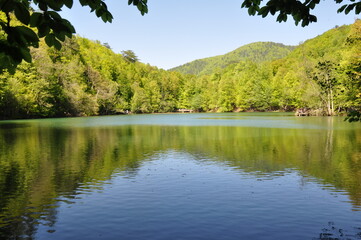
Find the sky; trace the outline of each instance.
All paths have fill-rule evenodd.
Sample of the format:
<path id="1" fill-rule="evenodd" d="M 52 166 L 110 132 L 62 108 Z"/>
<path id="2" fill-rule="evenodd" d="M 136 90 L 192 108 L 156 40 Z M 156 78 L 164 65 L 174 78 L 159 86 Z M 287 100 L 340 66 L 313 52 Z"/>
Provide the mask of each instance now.
<path id="1" fill-rule="evenodd" d="M 90 12 L 89 7 L 81 7 L 75 0 L 72 9 L 64 9 L 61 13 L 62 17 L 68 19 L 74 26 L 79 36 L 109 44 L 114 52 L 119 53 L 124 50 L 133 50 L 141 62 L 165 69 L 169 69 L 197 59 L 225 54 L 247 44 L 262 41 L 269 41 L 291 45 L 297 45 L 305 40 L 313 38 L 338 25 L 352 24 L 357 17 L 353 12 L 346 15 L 342 13 L 337 15 L 337 10 L 340 5 L 330 0 L 324 0 L 317 6 L 313 12 L 318 18 L 317 23 L 312 23 L 306 27 L 296 26 L 291 17 L 286 23 L 276 23 L 276 17 L 270 15 L 265 18 L 258 16 L 249 16 L 246 9 L 240 7 L 243 0 L 148 0 L 149 13 L 142 16 L 135 6 L 128 6 L 127 0 L 105 0 L 108 7 L 114 18 L 112 23 L 105 23 Z"/>

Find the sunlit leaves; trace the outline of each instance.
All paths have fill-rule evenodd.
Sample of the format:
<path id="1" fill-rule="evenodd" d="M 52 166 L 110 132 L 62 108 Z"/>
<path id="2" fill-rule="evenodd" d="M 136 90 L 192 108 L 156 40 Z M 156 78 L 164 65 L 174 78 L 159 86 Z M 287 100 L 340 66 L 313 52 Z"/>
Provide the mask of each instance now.
<path id="1" fill-rule="evenodd" d="M 37 47 L 41 37 L 45 37 L 45 41 L 48 45 L 57 49 L 61 49 L 61 43 L 65 41 L 66 37 L 71 37 L 75 33 L 75 29 L 69 21 L 63 18 L 60 13 L 63 7 L 72 8 L 73 4 L 73 0 L 21 0 L 7 0 L 0 3 L 0 12 L 4 13 L 5 18 L 0 20 L 0 27 L 7 37 L 7 42 L 1 45 L 2 53 L 8 55 L 10 60 L 13 59 L 15 65 L 19 64 L 22 60 L 31 61 L 30 52 L 30 47 Z M 112 22 L 113 18 L 106 4 L 103 0 L 78 0 L 82 6 L 88 6 L 93 13 L 104 22 Z M 147 0 L 135 0 L 128 3 L 135 5 L 141 13 L 143 15 L 148 12 Z M 1 64 L 0 71 L 4 69 L 6 64 Z M 15 27 L 21 23 L 22 27 Z M 35 11 L 32 9 L 38 9 L 41 11 Z M 13 49 L 19 49 L 16 51 Z"/>

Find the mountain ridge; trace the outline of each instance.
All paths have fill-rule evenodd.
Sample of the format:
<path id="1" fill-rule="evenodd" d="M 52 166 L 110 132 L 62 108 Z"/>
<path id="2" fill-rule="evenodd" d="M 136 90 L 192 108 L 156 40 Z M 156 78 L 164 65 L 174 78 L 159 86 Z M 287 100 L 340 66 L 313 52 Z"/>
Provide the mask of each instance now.
<path id="1" fill-rule="evenodd" d="M 269 42 L 256 42 L 244 45 L 232 51 L 225 54 L 195 60 L 173 68 L 169 69 L 169 71 L 176 71 L 184 74 L 203 75 L 207 75 L 212 73 L 218 69 L 223 69 L 232 64 L 237 63 L 241 61 L 250 61 L 258 63 L 263 62 L 271 61 L 283 58 L 293 51 L 297 46 L 285 45 L 281 43 Z"/>

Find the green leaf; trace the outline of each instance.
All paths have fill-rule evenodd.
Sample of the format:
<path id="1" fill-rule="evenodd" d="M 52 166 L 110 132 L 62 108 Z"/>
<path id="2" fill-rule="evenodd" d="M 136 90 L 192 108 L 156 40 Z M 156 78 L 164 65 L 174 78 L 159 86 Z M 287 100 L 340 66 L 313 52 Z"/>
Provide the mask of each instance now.
<path id="1" fill-rule="evenodd" d="M 57 38 L 61 41 L 65 41 L 66 36 L 65 32 L 61 31 L 62 32 L 56 32 L 54 33 L 56 37 Z"/>
<path id="2" fill-rule="evenodd" d="M 38 5 L 40 9 L 40 10 L 45 11 L 49 10 L 48 9 L 47 3 L 46 5 L 44 2 L 39 2 L 39 5 Z"/>
<path id="3" fill-rule="evenodd" d="M 262 15 L 263 18 L 267 16 L 269 12 L 269 11 L 266 7 L 262 7 L 259 11 L 259 15 Z"/>
<path id="4" fill-rule="evenodd" d="M 61 44 L 56 38 L 54 34 L 50 34 L 46 36 L 45 39 L 46 44 L 50 47 L 54 46 L 57 50 L 60 50 L 62 46 Z"/>
<path id="5" fill-rule="evenodd" d="M 61 9 L 63 6 L 63 2 L 58 0 L 48 0 L 47 3 L 48 6 L 52 9 L 56 11 L 61 11 Z"/>
<path id="6" fill-rule="evenodd" d="M 44 37 L 49 34 L 50 30 L 50 28 L 47 24 L 43 23 L 42 24 L 38 26 L 38 36 L 41 37 L 39 38 Z"/>
<path id="7" fill-rule="evenodd" d="M 14 6 L 15 7 L 13 2 L 11 1 L 6 1 L 0 5 L 1 6 L 0 10 L 1 8 L 1 11 L 6 12 L 12 12 L 14 10 Z"/>
<path id="8" fill-rule="evenodd" d="M 105 13 L 103 9 L 101 8 L 99 8 L 95 10 L 96 16 L 99 17 L 103 17 L 101 16 Z"/>
<path id="9" fill-rule="evenodd" d="M 7 35 L 8 33 L 7 40 L 10 43 L 15 43 L 19 45 L 21 46 L 19 47 L 27 47 L 28 43 L 24 37 L 24 35 L 23 37 L 16 28 L 17 27 L 11 27 L 7 29 Z"/>
<path id="10" fill-rule="evenodd" d="M 345 10 L 345 14 L 348 14 L 352 9 L 353 11 L 354 5 L 351 5 L 351 4 L 347 6 Z"/>
<path id="11" fill-rule="evenodd" d="M 32 62 L 32 58 L 30 53 L 30 49 L 28 48 L 19 48 L 21 56 L 26 62 L 30 63 Z"/>
<path id="12" fill-rule="evenodd" d="M 356 4 L 355 12 L 356 14 L 360 14 L 361 12 L 361 4 L 360 2 L 357 6 Z"/>
<path id="13" fill-rule="evenodd" d="M 28 8 L 25 7 L 23 3 L 18 3 L 13 7 L 15 7 L 14 11 L 16 18 L 22 22 L 23 24 L 28 25 L 30 21 L 30 14 Z"/>
<path id="14" fill-rule="evenodd" d="M 58 50 L 61 50 L 62 46 L 60 42 L 56 39 L 54 39 L 53 43 L 55 48 Z"/>
<path id="15" fill-rule="evenodd" d="M 52 47 L 54 44 L 55 40 L 55 36 L 52 34 L 48 34 L 47 36 L 46 34 L 45 40 L 46 44 L 50 47 Z"/>
<path id="16" fill-rule="evenodd" d="M 255 15 L 256 11 L 255 8 L 251 7 L 248 9 L 249 16 L 250 15 Z"/>
<path id="17" fill-rule="evenodd" d="M 54 19 L 60 21 L 58 20 L 62 20 L 62 18 L 57 12 L 53 11 L 48 11 L 48 14 Z"/>
<path id="18" fill-rule="evenodd" d="M 107 14 L 108 23 L 109 21 L 111 23 L 113 19 L 113 17 L 111 13 L 109 11 Z"/>
<path id="19" fill-rule="evenodd" d="M 108 20 L 106 13 L 105 15 L 104 13 L 101 17 L 103 21 L 103 22 L 107 22 Z"/>
<path id="20" fill-rule="evenodd" d="M 283 17 L 281 14 L 279 14 L 276 20 L 277 22 L 281 22 Z"/>
<path id="21" fill-rule="evenodd" d="M 73 5 L 73 0 L 63 0 L 64 3 L 66 7 L 69 7 L 67 8 L 71 9 Z"/>
<path id="22" fill-rule="evenodd" d="M 38 46 L 39 39 L 35 32 L 31 29 L 27 27 L 23 26 L 19 26 L 15 28 L 26 40 L 31 45 L 35 47 L 39 47 Z"/>
<path id="23" fill-rule="evenodd" d="M 7 50 L 7 52 L 10 57 L 14 62 L 16 65 L 21 63 L 21 62 L 23 59 L 22 54 L 20 50 L 20 48 L 10 47 L 8 47 Z"/>
<path id="24" fill-rule="evenodd" d="M 35 12 L 31 15 L 30 20 L 30 26 L 32 27 L 36 27 L 40 25 L 43 21 L 43 15 L 41 13 Z"/>
<path id="25" fill-rule="evenodd" d="M 142 13 L 143 13 L 143 6 L 141 2 L 140 1 L 137 5 L 138 10 Z"/>
<path id="26" fill-rule="evenodd" d="M 310 9 L 314 9 L 316 4 L 315 2 L 311 2 L 308 6 Z"/>
<path id="27" fill-rule="evenodd" d="M 313 15 L 311 15 L 309 16 L 310 22 L 317 22 L 317 17 Z"/>
<path id="28" fill-rule="evenodd" d="M 89 5 L 87 4 L 89 3 L 85 0 L 79 0 L 80 4 L 83 6 Z"/>
<path id="29" fill-rule="evenodd" d="M 340 13 L 344 11 L 344 10 L 347 6 L 348 5 L 344 5 L 338 9 L 337 12 L 338 13 Z"/>
<path id="30" fill-rule="evenodd" d="M 301 26 L 304 27 L 308 25 L 309 25 L 309 20 L 305 19 L 302 21 L 302 22 Z"/>
<path id="31" fill-rule="evenodd" d="M 65 31 L 67 32 L 67 36 L 70 37 L 71 37 L 72 34 L 76 32 L 74 27 L 73 26 L 68 20 L 64 19 L 63 18 L 62 23 L 66 30 Z"/>

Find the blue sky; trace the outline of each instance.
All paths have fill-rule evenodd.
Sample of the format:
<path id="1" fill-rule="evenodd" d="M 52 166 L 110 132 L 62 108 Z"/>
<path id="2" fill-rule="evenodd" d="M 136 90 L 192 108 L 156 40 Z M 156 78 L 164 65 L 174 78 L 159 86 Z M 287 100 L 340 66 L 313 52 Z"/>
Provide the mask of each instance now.
<path id="1" fill-rule="evenodd" d="M 338 25 L 351 24 L 357 18 L 354 13 L 348 15 L 336 13 L 338 6 L 334 1 L 324 0 L 314 11 L 319 21 L 307 27 L 296 26 L 291 20 L 285 23 L 278 23 L 272 15 L 265 18 L 258 16 L 249 16 L 246 9 L 240 7 L 242 0 L 148 0 L 149 13 L 143 16 L 138 11 L 136 7 L 127 5 L 128 0 L 108 0 L 107 4 L 114 17 L 113 23 L 105 23 L 96 17 L 94 13 L 90 13 L 89 8 L 74 4 L 73 8 L 62 12 L 62 16 L 72 22 L 78 35 L 94 40 L 98 40 L 103 43 L 108 42 L 114 52 L 119 53 L 123 50 L 133 50 L 142 62 L 165 69 L 177 66 L 198 59 L 227 53 L 239 47 L 249 43 L 261 41 L 271 41 L 291 45 L 297 45 L 301 42 L 314 37 Z"/>

